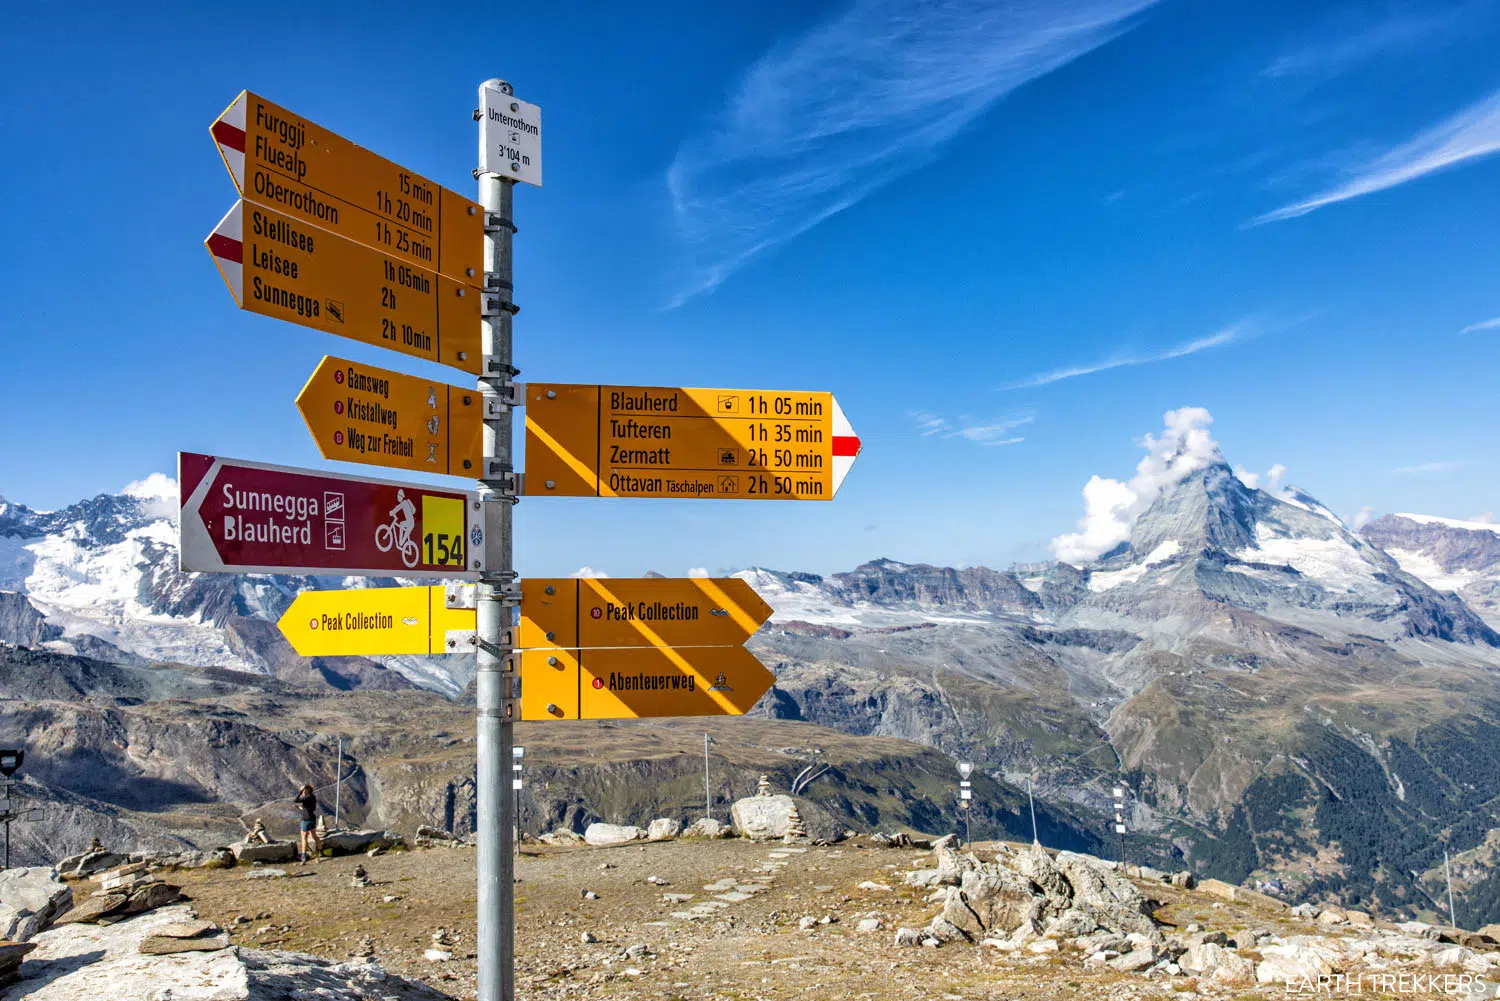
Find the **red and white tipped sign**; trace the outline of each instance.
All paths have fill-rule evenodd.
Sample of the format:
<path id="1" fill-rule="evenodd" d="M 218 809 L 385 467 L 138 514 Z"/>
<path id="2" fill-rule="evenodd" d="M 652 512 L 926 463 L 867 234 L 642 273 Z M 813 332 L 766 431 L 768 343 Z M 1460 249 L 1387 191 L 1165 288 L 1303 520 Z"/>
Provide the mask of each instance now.
<path id="1" fill-rule="evenodd" d="M 842 482 L 847 475 L 860 452 L 862 444 L 835 398 L 832 402 L 833 433 L 832 444 L 832 491 L 836 494 Z"/>
<path id="2" fill-rule="evenodd" d="M 179 453 L 180 513 L 180 564 L 183 571 L 394 576 L 413 578 L 477 579 L 483 567 L 484 539 L 478 494 L 394 481 L 345 476 L 192 453 Z"/>

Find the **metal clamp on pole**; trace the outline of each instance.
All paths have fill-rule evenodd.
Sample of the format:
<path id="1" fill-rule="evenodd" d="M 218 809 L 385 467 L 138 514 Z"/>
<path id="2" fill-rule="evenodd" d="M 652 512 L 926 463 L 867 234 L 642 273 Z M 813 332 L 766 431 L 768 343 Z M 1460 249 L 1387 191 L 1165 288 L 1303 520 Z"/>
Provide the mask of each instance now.
<path id="1" fill-rule="evenodd" d="M 495 387 L 498 391 L 495 395 L 485 394 L 484 399 L 484 411 L 481 419 L 495 419 L 501 416 L 500 410 L 524 405 L 525 397 L 525 384 L 507 381 Z"/>
<path id="2" fill-rule="evenodd" d="M 493 380 L 497 379 L 507 381 L 521 373 L 519 369 L 495 355 L 486 354 L 481 359 L 481 377 L 487 380 Z"/>
<path id="3" fill-rule="evenodd" d="M 521 496 L 524 488 L 524 474 L 501 466 L 499 459 L 485 458 L 484 479 L 493 485 L 494 497 L 486 499 L 485 504 L 497 504 L 501 499 L 512 503 Z"/>
<path id="4" fill-rule="evenodd" d="M 506 297 L 499 295 L 485 295 L 482 300 L 481 311 L 481 316 L 486 317 L 498 316 L 507 312 L 513 315 L 519 313 L 520 307 L 512 302 L 506 301 Z"/>
<path id="5" fill-rule="evenodd" d="M 497 212 L 486 211 L 484 215 L 484 229 L 486 233 L 494 233 L 506 228 L 513 234 L 519 231 L 512 219 Z"/>

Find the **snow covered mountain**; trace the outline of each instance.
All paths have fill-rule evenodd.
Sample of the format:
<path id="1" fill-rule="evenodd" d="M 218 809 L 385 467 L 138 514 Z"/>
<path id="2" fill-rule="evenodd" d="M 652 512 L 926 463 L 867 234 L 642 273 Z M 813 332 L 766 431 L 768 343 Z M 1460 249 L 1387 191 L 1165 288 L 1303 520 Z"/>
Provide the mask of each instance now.
<path id="1" fill-rule="evenodd" d="M 1500 524 L 1404 513 L 1384 516 L 1369 523 L 1361 530 L 1364 537 L 1385 550 L 1404 570 L 1438 590 L 1455 592 L 1494 627 L 1500 630 Z"/>
<path id="2" fill-rule="evenodd" d="M 1208 438 L 1187 450 L 1148 438 L 1154 451 L 1131 484 L 1104 481 L 1108 501 L 1058 551 L 1070 558 L 1004 569 L 941 567 L 882 558 L 830 576 L 752 567 L 740 573 L 774 608 L 772 620 L 749 643 L 778 679 L 754 714 L 812 722 L 857 735 L 900 737 L 977 761 L 992 776 L 1035 779 L 1040 795 L 1071 810 L 1111 815 L 1106 789 L 1123 779 L 1134 791 L 1133 828 L 1208 873 L 1301 880 L 1299 891 L 1405 907 L 1426 891 L 1409 873 L 1431 870 L 1434 845 L 1466 850 L 1500 829 L 1500 532 L 1493 525 L 1414 515 L 1388 515 L 1354 532 L 1309 493 L 1235 472 Z M 177 568 L 174 483 L 156 477 L 119 495 L 97 497 L 51 513 L 0 501 L 0 642 L 129 663 L 166 661 L 231 668 L 345 688 L 417 685 L 456 696 L 472 674 L 472 657 L 303 660 L 292 655 L 273 623 L 301 590 L 399 583 L 285 576 L 183 575 Z"/>
<path id="3" fill-rule="evenodd" d="M 157 474 L 117 495 L 101 495 L 49 513 L 0 500 L 0 641 L 128 664 L 162 662 L 221 667 L 291 678 L 312 675 L 339 687 L 400 687 L 410 683 L 456 695 L 467 679 L 457 658 L 382 658 L 380 664 L 360 658 L 301 660 L 294 655 L 273 625 L 298 592 L 310 589 L 380 585 L 394 581 L 273 575 L 182 574 L 177 561 L 177 491 L 175 481 Z"/>

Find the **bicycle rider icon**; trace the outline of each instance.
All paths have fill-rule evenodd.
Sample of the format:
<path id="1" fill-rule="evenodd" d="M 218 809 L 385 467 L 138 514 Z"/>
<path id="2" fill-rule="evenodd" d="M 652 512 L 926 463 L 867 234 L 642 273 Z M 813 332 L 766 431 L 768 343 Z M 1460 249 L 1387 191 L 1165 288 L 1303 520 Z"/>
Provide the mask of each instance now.
<path id="1" fill-rule="evenodd" d="M 380 551 L 389 552 L 394 545 L 398 550 L 404 564 L 409 568 L 416 567 L 420 555 L 418 546 L 412 535 L 416 522 L 416 507 L 402 489 L 397 490 L 398 504 L 390 511 L 391 523 L 378 526 L 375 532 L 375 544 Z"/>

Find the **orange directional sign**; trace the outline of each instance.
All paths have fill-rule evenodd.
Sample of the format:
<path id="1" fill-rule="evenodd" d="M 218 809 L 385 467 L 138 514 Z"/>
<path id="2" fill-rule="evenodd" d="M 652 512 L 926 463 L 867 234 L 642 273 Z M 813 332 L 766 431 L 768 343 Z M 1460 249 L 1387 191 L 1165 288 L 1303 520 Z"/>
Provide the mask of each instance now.
<path id="1" fill-rule="evenodd" d="M 473 651 L 472 641 L 450 642 L 449 631 L 473 633 L 477 625 L 474 607 L 449 609 L 445 586 L 310 591 L 299 594 L 278 622 L 278 628 L 300 656 L 336 656 L 419 655 Z"/>
<path id="2" fill-rule="evenodd" d="M 522 720 L 607 719 L 679 716 L 741 715 L 748 711 L 774 684 L 775 676 L 742 646 L 705 647 L 530 650 L 521 651 Z"/>
<path id="3" fill-rule="evenodd" d="M 735 578 L 637 578 L 627 579 L 573 578 L 555 579 L 527 578 L 522 583 L 521 619 L 517 646 L 570 648 L 739 646 L 772 615 L 772 610 L 745 581 Z"/>
<path id="4" fill-rule="evenodd" d="M 751 390 L 528 384 L 526 395 L 526 495 L 544 496 L 659 497 L 771 500 L 832 500 L 860 449 L 860 442 L 831 393 Z"/>
<path id="5" fill-rule="evenodd" d="M 482 287 L 483 215 L 479 205 L 246 90 L 214 122 L 210 131 L 239 192 L 246 199 L 383 252 L 404 263 L 415 265 L 476 287 Z"/>
<path id="6" fill-rule="evenodd" d="M 420 471 L 479 477 L 482 448 L 481 396 L 478 392 L 325 355 L 295 401 L 324 458 Z"/>
<path id="7" fill-rule="evenodd" d="M 207 247 L 240 308 L 386 348 L 478 374 L 480 365 L 481 292 L 254 203 L 239 201 L 206 239 Z"/>

